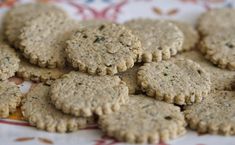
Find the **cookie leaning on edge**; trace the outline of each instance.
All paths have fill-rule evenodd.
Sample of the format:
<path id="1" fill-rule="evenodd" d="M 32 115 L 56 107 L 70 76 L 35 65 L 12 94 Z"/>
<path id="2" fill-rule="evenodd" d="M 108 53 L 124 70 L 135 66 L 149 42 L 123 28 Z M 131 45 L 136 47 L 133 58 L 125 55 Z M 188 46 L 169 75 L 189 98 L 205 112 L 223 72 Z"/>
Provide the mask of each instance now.
<path id="1" fill-rule="evenodd" d="M 16 107 L 20 105 L 20 102 L 23 95 L 20 90 L 18 86 L 12 82 L 2 81 L 0 83 L 0 118 L 3 117 L 8 117 L 10 113 L 13 113 L 16 109 Z"/>
<path id="2" fill-rule="evenodd" d="M 23 116 L 28 120 L 31 125 L 35 126 L 40 129 L 49 131 L 50 132 L 68 132 L 75 131 L 81 128 L 85 128 L 86 127 L 88 123 L 92 122 L 92 117 L 88 118 L 79 117 L 75 117 L 64 113 L 56 109 L 52 103 L 49 97 L 49 93 L 50 87 L 42 84 L 38 84 L 31 92 L 29 92 L 22 102 L 22 108 L 21 106 Z"/>
<path id="3" fill-rule="evenodd" d="M 154 97 L 158 100 L 161 100 L 170 103 L 174 103 L 180 105 L 191 104 L 197 102 L 201 102 L 203 97 L 210 92 L 210 87 L 211 83 L 210 81 L 210 77 L 207 72 L 202 69 L 199 64 L 187 59 L 182 59 L 178 60 L 172 59 L 171 60 L 158 62 L 145 63 L 144 66 L 140 67 L 137 75 L 137 79 L 138 83 L 143 91 L 147 93 L 148 96 Z"/>
<path id="4" fill-rule="evenodd" d="M 129 98 L 128 93 L 128 88 L 122 80 L 117 76 L 92 76 L 84 73 L 78 72 L 71 72 L 68 74 L 64 75 L 59 79 L 58 79 L 51 85 L 50 96 L 52 102 L 56 107 L 58 109 L 62 110 L 63 112 L 71 114 L 77 116 L 92 116 L 93 114 L 102 115 L 111 113 L 120 109 L 120 105 L 127 103 Z"/>
<path id="5" fill-rule="evenodd" d="M 183 113 L 180 112 L 180 108 L 170 104 L 153 99 L 143 95 L 131 95 L 128 104 L 123 105 L 120 110 L 111 114 L 101 116 L 99 120 L 99 126 L 108 136 L 114 137 L 120 141 L 125 141 L 131 143 L 152 143 L 165 142 L 171 139 L 176 138 L 186 133 L 186 129 L 185 128 L 186 124 L 184 118 Z"/>
<path id="6" fill-rule="evenodd" d="M 188 123 L 190 128 L 196 130 L 200 133 L 220 134 L 223 135 L 235 135 L 235 118 L 234 114 L 235 106 L 235 92 L 233 91 L 219 91 L 217 92 L 211 93 L 200 103 L 194 104 L 191 106 L 186 106 L 184 113 L 185 115 L 186 120 Z"/>
<path id="7" fill-rule="evenodd" d="M 132 20 L 125 23 L 124 25 L 131 29 L 136 36 L 138 36 L 141 42 L 143 49 L 143 53 L 141 61 L 146 62 L 159 61 L 169 59 L 173 56 L 177 54 L 177 52 L 182 50 L 183 40 L 184 40 L 184 36 L 182 32 L 179 28 L 168 21 L 164 21 L 147 19 L 135 19 L 137 20 Z"/>
<path id="8" fill-rule="evenodd" d="M 130 30 L 126 29 L 124 26 L 116 24 L 100 24 L 102 25 L 95 26 L 88 29 L 83 29 L 77 30 L 71 38 L 67 42 L 67 47 L 65 50 L 68 60 L 74 68 L 78 68 L 81 72 L 88 72 L 89 74 L 108 75 L 113 75 L 119 72 L 125 71 L 129 68 L 133 67 L 138 58 L 142 52 L 141 44 L 137 37 L 132 34 Z"/>

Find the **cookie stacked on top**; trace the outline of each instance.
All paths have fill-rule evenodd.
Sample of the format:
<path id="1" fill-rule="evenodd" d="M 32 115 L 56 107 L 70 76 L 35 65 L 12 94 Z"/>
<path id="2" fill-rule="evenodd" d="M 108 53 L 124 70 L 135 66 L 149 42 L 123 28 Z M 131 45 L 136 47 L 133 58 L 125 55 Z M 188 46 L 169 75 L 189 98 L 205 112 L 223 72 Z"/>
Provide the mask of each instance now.
<path id="1" fill-rule="evenodd" d="M 235 94 L 232 90 L 232 84 L 235 78 L 233 70 L 233 55 L 235 51 L 233 47 L 233 34 L 229 32 L 223 33 L 210 34 L 203 39 L 201 49 L 203 53 L 221 68 L 212 65 L 195 47 L 200 38 L 197 32 L 191 25 L 182 22 L 167 20 L 138 19 L 129 21 L 124 24 L 118 24 L 107 21 L 77 21 L 72 19 L 61 9 L 55 6 L 38 3 L 39 4 L 26 4 L 17 6 L 8 11 L 4 18 L 3 29 L 6 40 L 9 45 L 2 41 L 1 45 L 2 57 L 0 78 L 4 80 L 16 74 L 21 77 L 40 83 L 23 98 L 21 107 L 23 115 L 32 126 L 52 132 L 66 132 L 75 131 L 97 121 L 97 116 L 99 127 L 108 135 L 114 137 L 118 140 L 133 143 L 155 143 L 176 138 L 186 133 L 187 122 L 192 129 L 196 129 L 201 132 L 218 133 L 234 136 L 232 115 L 234 106 L 233 102 Z M 2 81 L 4 87 L 0 89 L 0 117 L 7 117 L 19 105 L 21 98 L 18 87 L 6 81 Z M 201 17 L 199 25 L 202 31 L 207 30 L 207 24 Z M 224 112 L 224 120 L 218 120 L 212 117 Z M 228 9 L 216 11 L 222 19 L 224 11 L 234 11 Z M 7 91 L 12 97 L 8 99 L 3 98 Z M 225 27 L 233 27 L 232 21 Z M 226 129 L 222 128 L 223 123 L 227 123 Z M 206 17 L 213 17 L 209 11 Z M 221 24 L 214 24 L 216 29 Z M 10 91 L 6 88 L 16 88 Z M 218 111 L 218 107 L 223 109 Z M 230 70 L 220 69 L 229 68 Z M 3 110 L 7 108 L 8 112 Z M 216 104 L 211 106 L 208 104 Z"/>

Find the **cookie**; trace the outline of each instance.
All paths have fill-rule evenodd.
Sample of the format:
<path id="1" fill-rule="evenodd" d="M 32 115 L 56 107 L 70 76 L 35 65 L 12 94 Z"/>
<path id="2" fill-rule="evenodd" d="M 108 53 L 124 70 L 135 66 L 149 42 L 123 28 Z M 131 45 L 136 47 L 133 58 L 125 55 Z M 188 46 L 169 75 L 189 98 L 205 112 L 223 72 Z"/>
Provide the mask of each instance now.
<path id="1" fill-rule="evenodd" d="M 54 14 L 66 16 L 66 13 L 61 9 L 53 5 L 46 4 L 40 3 L 26 3 L 28 4 L 17 5 L 8 11 L 4 17 L 3 22 L 3 26 L 5 29 L 4 33 L 6 37 L 10 44 L 14 45 L 17 49 L 18 48 L 18 44 L 19 42 L 18 37 L 20 34 L 20 30 L 24 25 L 26 22 L 43 14 L 47 15 L 52 13 Z"/>
<path id="2" fill-rule="evenodd" d="M 176 55 L 179 50 L 181 52 L 184 39 L 184 35 L 183 34 L 179 29 L 179 28 L 168 21 L 164 21 L 147 19 L 135 19 L 137 20 L 132 20 L 125 23 L 125 27 L 126 26 L 131 29 L 136 36 L 138 36 L 141 42 L 143 49 L 142 61 L 144 62 L 159 61 L 168 59 L 172 56 Z"/>
<path id="3" fill-rule="evenodd" d="M 149 98 L 143 95 L 131 95 L 128 104 L 122 106 L 120 110 L 112 114 L 104 115 L 99 118 L 99 126 L 108 136 L 114 137 L 120 141 L 123 141 L 131 143 L 152 143 L 165 142 L 178 137 L 186 133 L 185 125 L 186 125 L 183 114 L 180 112 L 180 108 L 171 104 L 155 100 L 156 99 Z"/>
<path id="4" fill-rule="evenodd" d="M 132 34 L 130 30 L 126 29 L 124 26 L 116 24 L 104 24 L 87 29 L 83 29 L 77 30 L 71 38 L 67 42 L 67 46 L 65 50 L 66 51 L 68 60 L 74 68 L 76 68 L 83 72 L 88 72 L 89 74 L 108 75 L 113 75 L 119 72 L 125 71 L 129 68 L 133 67 L 138 58 L 142 54 L 142 49 L 141 44 L 137 37 Z"/>
<path id="5" fill-rule="evenodd" d="M 147 93 L 148 96 L 154 97 L 158 100 L 161 100 L 170 103 L 174 103 L 179 105 L 183 105 L 190 104 L 197 102 L 201 102 L 204 96 L 208 94 L 210 90 L 210 84 L 211 86 L 210 78 L 209 74 L 198 64 L 190 60 L 186 59 L 182 59 L 176 60 L 177 59 L 172 59 L 167 61 L 147 63 L 143 66 L 139 68 L 137 75 L 137 79 L 138 83 L 143 91 Z"/>
<path id="6" fill-rule="evenodd" d="M 235 73 L 232 71 L 230 71 L 225 69 L 221 69 L 215 66 L 210 62 L 206 59 L 205 58 L 199 51 L 191 51 L 187 52 L 177 55 L 177 58 L 182 59 L 182 58 L 186 59 L 190 59 L 194 61 L 200 65 L 208 74 L 209 72 L 211 83 L 211 91 L 226 90 L 232 90 L 232 84 L 235 78 Z"/>
<path id="7" fill-rule="evenodd" d="M 13 49 L 4 42 L 2 41 L 4 40 L 0 40 L 0 80 L 5 80 L 15 75 L 16 70 L 17 71 L 19 67 L 19 63 L 20 61 L 18 56 L 14 50 L 15 49 Z"/>
<path id="8" fill-rule="evenodd" d="M 30 63 L 35 64 L 41 67 L 54 68 L 59 67 L 57 68 L 61 68 L 65 66 L 65 54 L 64 50 L 65 46 L 65 42 L 72 34 L 79 26 L 77 22 L 64 17 L 59 17 L 56 15 L 43 15 L 41 16 L 36 18 L 26 23 L 24 27 L 21 30 L 21 34 L 19 37 L 20 41 L 20 45 L 19 47 L 22 52 L 27 59 L 29 59 Z"/>
<path id="9" fill-rule="evenodd" d="M 91 20 L 87 20 L 79 21 L 80 25 L 84 28 L 86 28 L 98 26 L 104 24 L 111 24 L 112 22 L 107 20 L 103 20 L 93 19 L 89 19 Z"/>
<path id="10" fill-rule="evenodd" d="M 20 63 L 19 68 L 17 71 L 17 76 L 20 77 L 21 77 L 27 80 L 31 80 L 35 82 L 43 82 L 47 83 L 59 78 L 61 76 L 64 74 L 65 74 L 65 70 L 59 69 L 53 68 L 55 69 L 41 68 L 39 67 L 31 64 L 26 61 L 26 60 L 22 58 Z"/>
<path id="11" fill-rule="evenodd" d="M 22 94 L 18 86 L 12 82 L 2 81 L 0 81 L 0 118 L 4 118 L 9 116 L 9 114 L 14 112 L 16 109 L 16 107 L 20 105 L 20 101 L 21 101 Z"/>
<path id="12" fill-rule="evenodd" d="M 235 135 L 234 129 L 235 127 L 234 111 L 235 109 L 235 92 L 233 91 L 219 91 L 217 92 L 211 93 L 202 101 L 204 102 L 194 104 L 191 106 L 187 106 L 185 112 L 184 110 L 185 117 L 188 123 L 190 128 L 196 130 L 200 133 L 220 134 L 223 135 Z"/>
<path id="13" fill-rule="evenodd" d="M 231 8 L 222 8 L 218 9 L 212 9 L 206 12 L 199 17 L 198 21 L 197 28 L 199 31 L 203 36 L 210 35 L 218 31 L 223 33 L 224 30 L 228 29 L 230 30 L 235 29 L 235 17 L 234 12 L 235 14 L 235 9 Z"/>
<path id="14" fill-rule="evenodd" d="M 184 36 L 184 41 L 182 46 L 182 50 L 180 51 L 187 51 L 193 49 L 196 45 L 199 40 L 199 36 L 197 30 L 191 25 L 187 23 L 178 21 L 169 21 L 171 22 L 175 25 L 183 32 Z"/>
<path id="15" fill-rule="evenodd" d="M 121 80 L 125 82 L 128 87 L 129 91 L 129 94 L 133 94 L 137 93 L 141 91 L 140 87 L 137 84 L 137 72 L 139 68 L 142 65 L 139 63 L 137 64 L 135 64 L 133 68 L 129 69 L 126 71 L 118 74 L 118 75 L 121 79 Z"/>
<path id="16" fill-rule="evenodd" d="M 21 106 L 23 116 L 27 119 L 32 126 L 36 126 L 37 128 L 51 132 L 68 132 L 75 131 L 81 128 L 85 128 L 86 127 L 88 123 L 92 121 L 92 118 L 76 117 L 69 115 L 63 113 L 55 108 L 51 102 L 50 98 L 49 97 L 49 93 L 50 87 L 47 86 L 42 84 L 38 84 L 33 90 L 29 92 L 22 102 L 22 108 Z"/>
<path id="17" fill-rule="evenodd" d="M 51 87 L 50 95 L 52 101 L 56 108 L 61 110 L 65 113 L 68 113 L 77 116 L 91 116 L 94 114 L 101 115 L 111 113 L 120 109 L 120 105 L 125 104 L 128 100 L 129 96 L 128 95 L 128 88 L 122 80 L 117 76 L 91 76 L 87 74 L 79 72 L 71 72 L 68 74 L 64 75 L 59 79 L 54 82 Z"/>
<path id="18" fill-rule="evenodd" d="M 223 69 L 227 68 L 227 69 L 235 71 L 235 36 L 234 31 L 229 30 L 229 31 L 218 32 L 213 34 L 206 37 L 202 40 L 200 49 L 203 54 L 204 52 L 205 57 L 211 61 L 213 63 L 219 67 Z"/>

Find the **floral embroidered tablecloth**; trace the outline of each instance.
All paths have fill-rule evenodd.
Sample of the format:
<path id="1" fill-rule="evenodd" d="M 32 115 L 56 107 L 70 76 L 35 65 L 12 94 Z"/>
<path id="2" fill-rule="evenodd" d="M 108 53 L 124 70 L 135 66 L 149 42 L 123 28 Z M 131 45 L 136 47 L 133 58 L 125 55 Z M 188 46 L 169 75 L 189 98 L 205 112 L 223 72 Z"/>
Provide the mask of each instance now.
<path id="1" fill-rule="evenodd" d="M 93 19 L 93 18 L 100 19 L 107 19 L 121 23 L 127 20 L 140 17 L 158 19 L 176 19 L 194 24 L 201 13 L 216 7 L 235 7 L 235 0 L 39 0 L 37 1 L 48 3 L 52 3 L 66 10 L 72 17 L 80 20 Z M 13 114 L 7 119 L 0 119 L 0 145 L 49 145 L 51 144 L 58 145 L 115 145 L 124 144 L 102 134 L 96 125 L 87 127 L 88 128 L 72 133 L 64 134 L 54 133 L 50 133 L 38 130 L 28 124 L 22 117 L 20 109 L 18 108 L 17 112 Z M 227 137 L 212 135 L 201 135 L 191 131 L 189 131 L 186 135 L 173 141 L 166 143 L 160 143 L 155 145 L 235 145 L 235 137 Z M 35 2 L 36 0 L 0 0 L 0 16 L 1 19 L 5 12 L 13 6 L 20 3 Z M 18 84 L 24 93 L 28 92 L 34 84 L 28 81 L 23 81 L 22 79 L 13 77 L 9 80 Z"/>

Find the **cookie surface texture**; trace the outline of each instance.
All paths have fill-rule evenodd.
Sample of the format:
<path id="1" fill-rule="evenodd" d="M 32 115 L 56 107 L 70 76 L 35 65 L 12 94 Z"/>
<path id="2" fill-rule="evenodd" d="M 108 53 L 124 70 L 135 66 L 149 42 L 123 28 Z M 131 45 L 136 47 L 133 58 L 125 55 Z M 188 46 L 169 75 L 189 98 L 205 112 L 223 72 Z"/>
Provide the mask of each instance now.
<path id="1" fill-rule="evenodd" d="M 129 103 L 125 105 L 123 105 L 119 111 L 112 114 L 105 115 L 100 117 L 99 122 L 99 127 L 109 136 L 114 137 L 120 141 L 125 141 L 131 143 L 152 143 L 165 142 L 171 139 L 178 137 L 186 133 L 184 117 L 182 113 L 180 112 L 180 108 L 170 104 L 153 99 L 143 95 L 131 95 Z"/>
<path id="2" fill-rule="evenodd" d="M 183 39 L 184 41 L 184 36 L 182 32 L 179 28 L 168 21 L 164 21 L 145 19 L 135 19 L 137 20 L 132 20 L 125 23 L 125 27 L 126 26 L 131 29 L 136 36 L 138 36 L 141 42 L 143 49 L 142 61 L 145 62 L 159 61 L 168 59 L 172 56 L 176 55 L 178 51 L 182 51 Z"/>
<path id="3" fill-rule="evenodd" d="M 65 55 L 64 50 L 66 42 L 67 39 L 71 36 L 74 31 L 80 25 L 75 21 L 71 20 L 68 18 L 62 16 L 52 15 L 45 15 L 38 17 L 28 22 L 27 23 L 22 29 L 21 34 L 19 37 L 20 41 L 20 49 L 26 58 L 29 59 L 30 63 L 35 64 L 41 67 L 54 68 L 56 67 L 61 68 L 65 66 Z"/>
<path id="4" fill-rule="evenodd" d="M 77 31 L 67 43 L 66 53 L 67 53 L 68 60 L 74 68 L 78 68 L 81 72 L 88 72 L 89 74 L 108 75 L 112 75 L 117 73 L 122 72 L 134 66 L 134 62 L 136 62 L 138 58 L 141 54 L 142 50 L 140 42 L 137 37 L 132 34 L 130 30 L 126 29 L 124 26 L 116 24 L 101 24 L 103 25 L 96 26 L 89 29 L 82 29 Z"/>
<path id="5" fill-rule="evenodd" d="M 20 59 L 19 58 L 13 48 L 12 48 L 7 44 L 1 40 L 0 41 L 0 80 L 5 80 L 13 76 L 14 76 L 15 72 L 18 70 L 19 66 Z"/>
<path id="6" fill-rule="evenodd" d="M 215 33 L 204 38 L 202 42 L 201 41 L 201 45 L 200 49 L 207 59 L 208 59 L 213 63 L 219 67 L 225 69 L 225 68 L 231 70 L 235 71 L 235 31 L 228 30 L 230 31 L 226 31 Z"/>
<path id="7" fill-rule="evenodd" d="M 16 109 L 16 107 L 20 105 L 21 97 L 22 99 L 22 94 L 18 86 L 12 82 L 2 81 L 0 83 L 0 118 L 4 118 L 9 116 L 9 114 L 14 112 Z"/>
<path id="8" fill-rule="evenodd" d="M 94 114 L 102 115 L 111 113 L 120 109 L 120 105 L 125 104 L 128 100 L 129 96 L 128 95 L 128 88 L 122 80 L 117 76 L 91 76 L 87 74 L 78 72 L 71 72 L 63 76 L 52 84 L 51 89 L 51 100 L 55 105 L 57 109 L 61 109 L 63 112 L 72 114 L 76 116 L 91 116 Z"/>
<path id="9" fill-rule="evenodd" d="M 235 127 L 234 113 L 235 107 L 235 92 L 233 91 L 217 91 L 219 92 L 210 93 L 207 97 L 203 102 L 194 104 L 191 106 L 187 106 L 185 112 L 184 110 L 185 116 L 185 117 L 190 127 L 191 128 L 196 130 L 200 133 L 220 134 L 223 135 L 235 135 L 234 129 Z"/>
<path id="10" fill-rule="evenodd" d="M 148 96 L 154 97 L 158 100 L 161 100 L 170 103 L 174 103 L 180 105 L 191 104 L 196 102 L 200 102 L 205 95 L 210 92 L 210 87 L 211 83 L 210 81 L 210 77 L 207 72 L 203 71 L 205 70 L 200 67 L 200 65 L 190 60 L 186 59 L 176 60 L 172 59 L 167 61 L 147 63 L 139 69 L 137 76 L 138 83 L 143 91 L 147 93 Z"/>
<path id="11" fill-rule="evenodd" d="M 70 115 L 65 114 L 62 112 L 56 109 L 52 103 L 49 97 L 49 93 L 50 87 L 42 84 L 38 84 L 32 91 L 27 94 L 26 98 L 23 99 L 22 107 L 21 107 L 23 115 L 29 122 L 32 125 L 37 127 L 37 128 L 51 132 L 68 132 L 75 131 L 81 128 L 85 128 L 89 122 L 92 118 L 75 117 Z"/>

